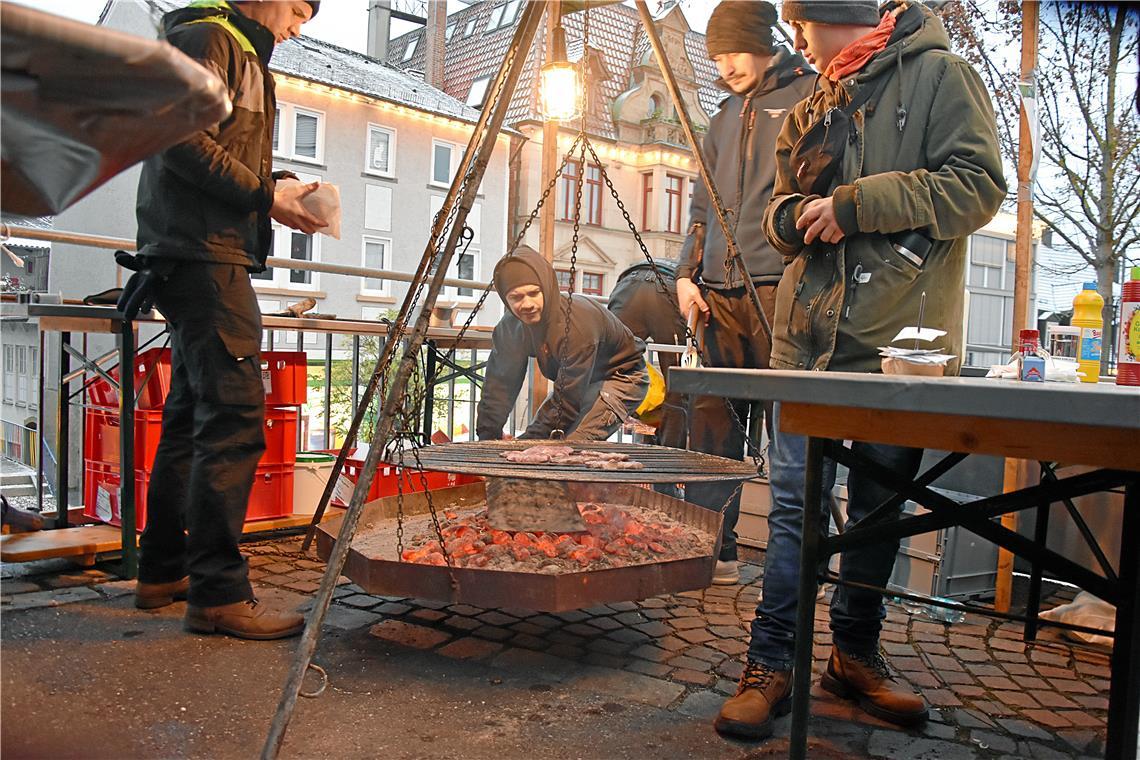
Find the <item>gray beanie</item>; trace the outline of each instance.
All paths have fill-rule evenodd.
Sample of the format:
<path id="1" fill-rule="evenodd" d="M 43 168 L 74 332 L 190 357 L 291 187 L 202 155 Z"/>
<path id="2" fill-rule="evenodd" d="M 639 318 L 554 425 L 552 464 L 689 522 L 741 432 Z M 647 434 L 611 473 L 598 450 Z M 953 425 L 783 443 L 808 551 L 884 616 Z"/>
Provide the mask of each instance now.
<path id="1" fill-rule="evenodd" d="M 786 22 L 811 22 L 838 25 L 877 26 L 880 22 L 879 6 L 875 0 L 785 0 L 782 4 L 782 16 Z"/>
<path id="2" fill-rule="evenodd" d="M 763 0 L 722 0 L 712 12 L 706 28 L 706 46 L 710 59 L 722 54 L 737 53 L 750 53 L 760 55 L 770 55 L 773 51 L 773 41 L 772 26 L 778 22 L 778 15 L 774 5 Z"/>

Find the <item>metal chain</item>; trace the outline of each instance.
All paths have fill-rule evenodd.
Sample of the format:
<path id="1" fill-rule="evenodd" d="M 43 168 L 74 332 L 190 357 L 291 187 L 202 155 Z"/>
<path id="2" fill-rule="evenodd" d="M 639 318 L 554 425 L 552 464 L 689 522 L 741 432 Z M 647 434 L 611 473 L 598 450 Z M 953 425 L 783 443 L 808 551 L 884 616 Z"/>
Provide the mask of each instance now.
<path id="1" fill-rule="evenodd" d="M 609 190 L 634 238 L 647 261 L 659 287 L 664 291 L 669 292 L 665 282 L 635 225 L 629 212 L 604 168 L 603 168 L 591 143 L 587 139 L 586 146 L 599 166 L 601 177 Z M 725 404 L 730 413 L 734 425 L 745 441 L 745 447 L 759 472 L 766 464 L 764 454 L 748 435 L 746 427 L 730 399 L 724 398 Z M 706 348 L 696 338 L 675 300 L 670 301 L 676 313 L 681 316 L 681 320 L 685 325 L 685 335 L 687 340 L 698 346 L 702 360 L 707 365 L 712 365 Z"/>

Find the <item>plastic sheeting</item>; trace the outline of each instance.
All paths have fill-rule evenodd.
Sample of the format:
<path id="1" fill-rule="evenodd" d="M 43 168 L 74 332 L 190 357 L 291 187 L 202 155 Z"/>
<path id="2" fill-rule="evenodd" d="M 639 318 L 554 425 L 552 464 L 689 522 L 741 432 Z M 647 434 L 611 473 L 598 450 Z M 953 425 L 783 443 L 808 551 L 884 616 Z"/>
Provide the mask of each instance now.
<path id="1" fill-rule="evenodd" d="M 58 213 L 128 167 L 205 127 L 226 119 L 232 109 L 223 81 L 168 44 L 66 19 L 5 2 L 0 5 L 0 61 L 2 65 L 0 120 L 0 209 L 32 217 Z"/>

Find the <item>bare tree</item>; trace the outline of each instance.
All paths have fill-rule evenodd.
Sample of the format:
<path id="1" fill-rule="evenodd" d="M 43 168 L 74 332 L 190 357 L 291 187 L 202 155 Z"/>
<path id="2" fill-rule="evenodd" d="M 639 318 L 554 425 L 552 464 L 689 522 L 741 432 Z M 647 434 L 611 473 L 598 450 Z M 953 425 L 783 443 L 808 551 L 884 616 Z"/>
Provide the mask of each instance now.
<path id="1" fill-rule="evenodd" d="M 1040 157 L 1033 215 L 1065 246 L 1080 256 L 1096 273 L 1098 289 L 1105 301 L 1104 323 L 1111 330 L 1113 318 L 1113 285 L 1129 261 L 1140 260 L 1135 250 L 1140 240 L 1140 119 L 1133 107 L 1137 84 L 1135 66 L 1140 49 L 1140 12 L 1128 3 L 1044 2 L 1041 7 L 1038 63 L 1036 79 L 1040 129 Z M 1003 2 L 986 10 L 973 0 L 943 5 L 938 9 L 959 51 L 979 68 L 994 97 L 1001 144 L 1006 160 L 1015 164 L 1020 102 L 1015 87 L 1018 77 L 1016 56 L 1007 54 L 1020 43 L 1020 12 L 1017 3 Z M 1107 369 L 1108 355 L 1101 359 Z"/>

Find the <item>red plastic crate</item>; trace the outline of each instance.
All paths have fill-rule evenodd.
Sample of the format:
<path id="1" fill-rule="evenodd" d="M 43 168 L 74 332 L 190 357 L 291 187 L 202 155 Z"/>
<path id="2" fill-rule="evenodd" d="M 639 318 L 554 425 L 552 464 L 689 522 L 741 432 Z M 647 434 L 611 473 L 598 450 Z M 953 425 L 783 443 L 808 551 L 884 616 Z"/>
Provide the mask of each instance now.
<path id="1" fill-rule="evenodd" d="M 371 482 L 367 501 L 397 494 L 399 478 L 398 468 L 392 465 L 381 464 Z M 483 479 L 478 476 L 429 470 L 424 470 L 423 475 L 427 483 L 427 490 L 432 491 L 477 482 Z M 403 493 L 419 492 L 423 490 L 419 471 L 412 468 L 406 468 L 403 473 Z M 363 460 L 350 457 L 346 461 L 342 475 L 356 484 L 364 464 Z M 334 505 L 347 506 L 344 502 L 334 496 L 331 501 Z M 327 450 L 322 453 L 338 454 L 338 450 Z"/>
<path id="2" fill-rule="evenodd" d="M 291 515 L 293 511 L 293 465 L 258 465 L 246 512 L 246 522 L 279 518 Z M 85 486 L 84 515 L 115 526 L 122 525 L 119 498 L 120 477 L 118 466 L 88 460 L 85 464 Z M 148 489 L 150 473 L 136 468 L 135 477 L 136 528 L 141 533 L 146 523 Z"/>
<path id="3" fill-rule="evenodd" d="M 136 355 L 134 376 L 136 399 L 136 406 L 143 410 L 154 410 L 162 408 L 169 393 L 171 382 L 171 350 L 167 348 L 153 348 Z M 88 385 L 88 397 L 91 403 L 100 407 L 119 408 L 119 390 L 100 376 Z M 114 367 L 107 371 L 117 381 L 119 377 L 119 367 Z"/>
<path id="4" fill-rule="evenodd" d="M 258 465 L 293 465 L 295 461 L 299 410 L 294 407 L 277 408 L 271 407 L 265 410 L 265 434 L 266 450 Z M 89 408 L 86 412 L 86 423 L 84 457 L 88 460 L 117 467 L 120 460 L 120 431 L 119 414 L 111 411 Z M 134 466 L 148 472 L 152 470 L 161 433 L 161 411 L 136 410 L 134 443 L 135 447 Z"/>
<path id="5" fill-rule="evenodd" d="M 299 406 L 307 402 L 307 361 L 305 352 L 268 351 L 261 353 L 261 376 L 266 395 L 266 406 Z"/>
<path id="6" fill-rule="evenodd" d="M 265 402 L 267 406 L 299 406 L 307 401 L 307 361 L 305 352 L 274 351 L 261 353 L 261 376 L 266 395 Z M 136 358 L 134 373 L 137 407 L 144 410 L 158 410 L 163 407 L 170 390 L 171 380 L 171 350 L 167 348 L 153 348 L 139 354 Z M 88 385 L 88 399 L 97 407 L 119 408 L 119 394 L 117 389 L 100 376 Z M 118 379 L 118 366 L 107 371 L 113 378 Z"/>

